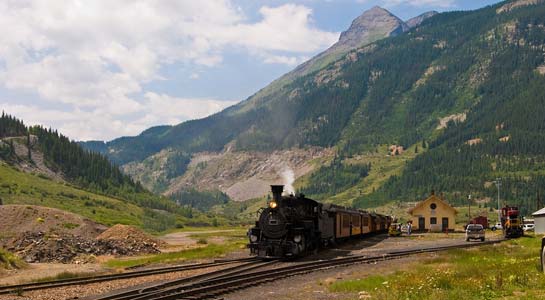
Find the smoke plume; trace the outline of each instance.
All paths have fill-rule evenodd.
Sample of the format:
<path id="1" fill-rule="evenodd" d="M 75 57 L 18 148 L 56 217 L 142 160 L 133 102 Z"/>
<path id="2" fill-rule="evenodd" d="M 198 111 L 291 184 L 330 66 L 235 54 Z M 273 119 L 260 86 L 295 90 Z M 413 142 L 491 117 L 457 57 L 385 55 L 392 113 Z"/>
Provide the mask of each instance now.
<path id="1" fill-rule="evenodd" d="M 280 174 L 283 180 L 284 188 L 284 193 L 287 194 L 295 194 L 295 190 L 293 186 L 294 180 L 295 182 L 295 175 L 292 169 L 290 168 L 286 168 Z"/>

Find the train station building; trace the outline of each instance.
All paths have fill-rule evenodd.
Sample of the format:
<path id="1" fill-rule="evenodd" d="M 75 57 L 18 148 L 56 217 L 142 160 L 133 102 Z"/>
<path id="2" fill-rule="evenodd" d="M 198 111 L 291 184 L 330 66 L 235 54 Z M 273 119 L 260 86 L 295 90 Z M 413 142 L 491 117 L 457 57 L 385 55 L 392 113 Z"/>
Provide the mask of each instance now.
<path id="1" fill-rule="evenodd" d="M 445 200 L 438 196 L 432 191 L 431 195 L 426 199 L 418 203 L 408 211 L 411 216 L 413 231 L 420 231 L 443 232 L 447 230 L 452 231 L 455 227 L 455 218 L 457 213 L 457 210 L 448 204 Z"/>

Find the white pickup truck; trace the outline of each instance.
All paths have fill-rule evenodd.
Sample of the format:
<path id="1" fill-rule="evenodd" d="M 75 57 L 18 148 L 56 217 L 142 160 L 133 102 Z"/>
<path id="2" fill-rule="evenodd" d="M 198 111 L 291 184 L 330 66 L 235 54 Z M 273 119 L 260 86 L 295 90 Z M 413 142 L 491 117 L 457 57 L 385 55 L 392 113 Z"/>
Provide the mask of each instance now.
<path id="1" fill-rule="evenodd" d="M 480 224 L 468 224 L 466 228 L 466 241 L 468 241 L 471 239 L 476 239 L 482 241 L 486 240 L 485 239 L 485 232 L 484 227 Z"/>

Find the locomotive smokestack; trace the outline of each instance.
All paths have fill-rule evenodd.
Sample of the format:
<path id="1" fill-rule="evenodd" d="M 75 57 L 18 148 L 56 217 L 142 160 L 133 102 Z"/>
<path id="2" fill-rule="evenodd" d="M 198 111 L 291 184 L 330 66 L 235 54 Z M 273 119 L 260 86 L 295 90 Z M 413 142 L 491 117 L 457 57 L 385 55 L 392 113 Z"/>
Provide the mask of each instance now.
<path id="1" fill-rule="evenodd" d="M 282 194 L 284 189 L 284 185 L 271 185 L 271 189 L 273 194 L 273 199 L 278 203 L 280 203 L 281 197 Z"/>

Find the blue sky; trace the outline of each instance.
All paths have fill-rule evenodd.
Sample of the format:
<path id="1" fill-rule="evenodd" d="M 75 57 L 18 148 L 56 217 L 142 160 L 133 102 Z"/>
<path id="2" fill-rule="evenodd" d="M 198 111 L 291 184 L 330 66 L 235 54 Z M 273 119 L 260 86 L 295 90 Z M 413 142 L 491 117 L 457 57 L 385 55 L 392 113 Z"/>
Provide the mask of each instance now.
<path id="1" fill-rule="evenodd" d="M 352 20 L 368 9 L 376 5 L 383 7 L 404 20 L 431 10 L 443 11 L 476 9 L 499 1 L 441 0 L 265 0 L 208 0 L 148 1 L 144 0 L 94 1 L 63 0 L 54 2 L 31 1 L 9 1 L 0 3 L 0 108 L 25 120 L 26 124 L 40 124 L 56 128 L 76 140 L 102 139 L 109 140 L 119 136 L 134 135 L 151 126 L 177 123 L 190 119 L 201 118 L 245 99 L 273 80 L 307 59 L 326 49 L 337 40 L 340 32 L 348 28 Z"/>

